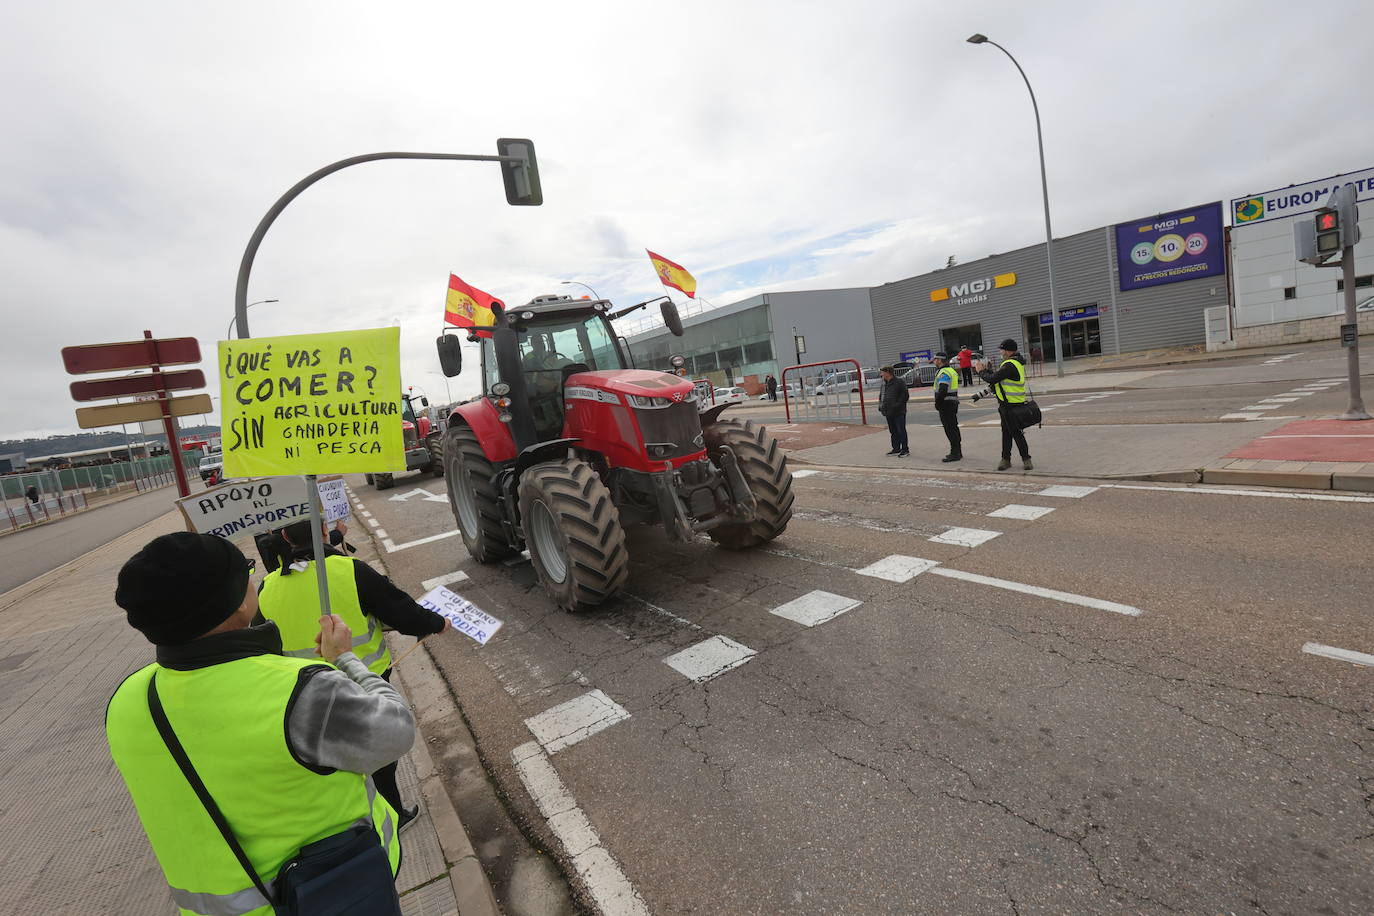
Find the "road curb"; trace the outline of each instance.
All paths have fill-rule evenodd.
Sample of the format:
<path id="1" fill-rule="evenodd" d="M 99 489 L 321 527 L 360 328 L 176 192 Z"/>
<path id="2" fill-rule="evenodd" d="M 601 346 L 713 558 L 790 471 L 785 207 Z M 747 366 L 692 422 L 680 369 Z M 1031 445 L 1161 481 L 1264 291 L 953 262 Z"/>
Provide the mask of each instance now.
<path id="1" fill-rule="evenodd" d="M 395 671 L 415 712 L 421 739 L 411 749 L 425 803 L 446 861 L 450 865 L 449 878 L 460 916 L 498 916 L 501 912 L 489 880 L 484 871 L 427 746 L 426 725 L 432 729 L 437 722 L 460 713 L 426 648 L 422 647 Z"/>
<path id="2" fill-rule="evenodd" d="M 1216 469 L 1204 469 L 1202 473 L 1202 483 L 1207 484 L 1245 485 L 1288 488 L 1328 490 L 1332 488 L 1332 474 L 1312 471 L 1243 470 L 1239 469 L 1218 468 Z"/>

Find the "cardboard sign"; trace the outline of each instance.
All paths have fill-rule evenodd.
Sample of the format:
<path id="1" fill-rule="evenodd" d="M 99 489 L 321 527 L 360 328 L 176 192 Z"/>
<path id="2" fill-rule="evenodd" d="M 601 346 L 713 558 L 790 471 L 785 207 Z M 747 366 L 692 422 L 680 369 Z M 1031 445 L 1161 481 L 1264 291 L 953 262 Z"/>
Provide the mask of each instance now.
<path id="1" fill-rule="evenodd" d="M 223 341 L 218 342 L 225 474 L 238 477 L 361 472 L 375 473 L 405 471 L 400 395 L 399 327 Z"/>
<path id="2" fill-rule="evenodd" d="M 309 518 L 308 486 L 301 477 L 283 477 L 246 480 L 220 484 L 205 491 L 176 501 L 190 531 L 227 538 L 269 531 Z"/>
<path id="3" fill-rule="evenodd" d="M 443 586 L 438 586 L 420 598 L 417 603 L 438 613 L 450 620 L 454 629 L 471 637 L 480 644 L 485 645 L 501 627 L 503 623 Z"/>
<path id="4" fill-rule="evenodd" d="M 242 480 L 222 483 L 199 494 L 175 500 L 186 522 L 188 530 L 228 538 L 274 530 L 309 518 L 308 484 L 301 476 Z M 324 516 L 329 524 L 348 516 L 348 503 L 341 476 L 318 480 Z M 343 501 L 343 514 L 330 516 L 331 498 L 336 491 L 335 512 L 338 500 Z"/>
<path id="5" fill-rule="evenodd" d="M 331 525 L 335 522 L 350 517 L 350 505 L 342 477 L 336 477 L 328 480 L 320 480 L 318 484 L 324 520 Z"/>

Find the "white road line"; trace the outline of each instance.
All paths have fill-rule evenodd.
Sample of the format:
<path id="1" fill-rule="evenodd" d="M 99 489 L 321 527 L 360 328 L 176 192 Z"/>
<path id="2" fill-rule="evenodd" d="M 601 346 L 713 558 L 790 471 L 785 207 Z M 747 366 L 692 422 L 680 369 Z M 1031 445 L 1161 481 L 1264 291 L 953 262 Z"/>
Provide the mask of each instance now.
<path id="1" fill-rule="evenodd" d="M 819 473 L 817 470 L 804 469 L 802 470 L 796 470 L 791 472 L 791 476 L 795 479 L 806 477 Z"/>
<path id="2" fill-rule="evenodd" d="M 441 533 L 398 545 L 388 539 L 384 539 L 383 545 L 389 553 L 396 552 L 457 535 L 459 532 L 458 528 L 450 531 Z"/>
<path id="3" fill-rule="evenodd" d="M 385 530 L 379 527 L 378 526 L 374 532 L 375 536 L 383 540 L 384 541 L 389 540 L 389 536 Z"/>
<path id="4" fill-rule="evenodd" d="M 890 555 L 866 567 L 853 570 L 858 574 L 900 583 L 904 583 L 938 565 L 937 561 L 902 555 Z"/>
<path id="5" fill-rule="evenodd" d="M 1129 616 L 1140 616 L 1141 610 L 1131 606 L 1047 588 L 984 576 L 944 567 L 939 567 L 929 571 L 933 574 L 1019 592 L 1058 601 Z"/>
<path id="6" fill-rule="evenodd" d="M 571 746 L 610 726 L 629 718 L 631 714 L 600 690 L 596 689 L 558 705 L 525 720 L 526 725 L 547 753 L 552 754 Z"/>
<path id="7" fill-rule="evenodd" d="M 826 622 L 862 604 L 859 600 L 849 598 L 820 590 L 816 590 L 773 609 L 770 613 L 809 627 L 813 627 Z"/>
<path id="8" fill-rule="evenodd" d="M 701 683 L 743 664 L 756 655 L 756 651 L 721 635 L 717 635 L 663 659 L 664 663 L 696 683 Z"/>
<path id="9" fill-rule="evenodd" d="M 1028 520 L 1034 520 L 1056 510 L 1051 507 L 1043 507 L 1014 504 L 1010 504 L 991 512 L 987 513 L 988 517 Z"/>
<path id="10" fill-rule="evenodd" d="M 1286 396 L 1291 397 L 1302 397 L 1314 395 L 1315 391 L 1299 390 L 1295 390 L 1286 393 Z"/>
<path id="11" fill-rule="evenodd" d="M 1171 487 L 1144 485 L 1102 484 L 1103 488 L 1159 491 L 1181 493 L 1194 493 L 1249 496 L 1267 498 L 1295 499 L 1315 501 L 1326 501 L 1368 503 L 1374 503 L 1374 497 L 1349 496 L 1301 493 L 1267 490 L 1244 490 L 1210 487 Z"/>
<path id="12" fill-rule="evenodd" d="M 1262 439 L 1299 439 L 1322 438 L 1374 438 L 1374 434 L 1307 434 L 1303 435 L 1295 434 L 1282 434 L 1280 435 L 1269 435 L 1259 437 Z"/>
<path id="13" fill-rule="evenodd" d="M 1263 416 L 1259 413 L 1245 412 L 1234 412 L 1221 415 L 1220 420 L 1252 420 L 1259 419 Z"/>
<path id="14" fill-rule="evenodd" d="M 1347 382 L 1349 380 L 1346 378 L 1335 378 L 1331 379 L 1321 380 L 1328 383 L 1339 384 Z"/>
<path id="15" fill-rule="evenodd" d="M 1289 397 L 1276 397 L 1261 400 L 1259 403 L 1264 404 L 1271 404 L 1275 406 L 1282 404 L 1294 403 L 1298 399 Z"/>
<path id="16" fill-rule="evenodd" d="M 1281 405 L 1276 403 L 1274 404 L 1261 404 L 1251 405 L 1241 408 L 1242 411 L 1250 412 L 1253 411 L 1266 411 L 1276 409 Z"/>
<path id="17" fill-rule="evenodd" d="M 1302 646 L 1302 652 L 1369 667 L 1374 667 L 1374 655 L 1367 654 L 1311 642 Z"/>
<path id="18" fill-rule="evenodd" d="M 1038 495 L 1051 497 L 1074 498 L 1082 498 L 1100 489 L 1096 486 L 1053 485 L 1039 491 Z"/>
<path id="19" fill-rule="evenodd" d="M 997 425 L 1001 423 L 1000 418 L 993 418 L 993 419 L 981 421 L 979 425 L 985 426 L 992 425 Z M 1043 407 L 1042 410 L 1043 413 Z"/>
<path id="20" fill-rule="evenodd" d="M 374 518 L 368 516 L 365 520 L 367 523 L 375 528 L 380 526 L 380 522 Z"/>
<path id="21" fill-rule="evenodd" d="M 648 907 L 605 847 L 596 831 L 560 778 L 548 757 L 536 742 L 531 741 L 514 748 L 511 756 L 519 777 L 553 832 L 563 844 L 575 870 L 582 879 L 599 912 L 608 916 L 649 916 Z"/>
<path id="22" fill-rule="evenodd" d="M 989 530 L 961 527 L 953 527 L 942 533 L 926 539 L 932 542 L 974 548 L 1001 535 L 1001 532 Z"/>
<path id="23" fill-rule="evenodd" d="M 635 595 L 622 591 L 622 595 L 642 605 L 650 610 L 679 624 L 695 630 L 702 631 L 702 627 L 691 621 Z"/>
<path id="24" fill-rule="evenodd" d="M 425 580 L 421 584 L 425 592 L 427 592 L 439 586 L 445 586 L 457 582 L 468 580 L 469 578 L 468 574 L 463 571 L 456 571 L 451 573 Z"/>

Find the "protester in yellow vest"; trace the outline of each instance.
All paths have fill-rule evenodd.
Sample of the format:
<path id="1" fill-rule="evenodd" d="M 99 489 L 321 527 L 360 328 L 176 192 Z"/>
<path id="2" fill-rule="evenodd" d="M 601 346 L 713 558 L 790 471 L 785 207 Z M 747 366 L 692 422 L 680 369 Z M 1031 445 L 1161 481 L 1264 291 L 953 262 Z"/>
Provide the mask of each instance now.
<path id="1" fill-rule="evenodd" d="M 357 826 L 371 826 L 387 855 L 393 877 L 401 861 L 397 819 L 392 806 L 377 796 L 367 774 L 407 753 L 415 737 L 414 719 L 405 701 L 352 654 L 350 633 L 338 616 L 317 618 L 319 652 L 328 662 L 282 657 L 279 630 L 271 622 L 254 626 L 258 593 L 249 587 L 250 566 L 238 548 L 222 538 L 179 531 L 153 540 L 122 567 L 114 600 L 156 648 L 156 661 L 129 676 L 116 691 L 105 713 L 108 744 L 181 914 L 271 916 L 273 911 L 213 821 L 155 722 L 154 700 L 259 879 L 270 890 L 281 869 L 303 847 Z"/>
<path id="2" fill-rule="evenodd" d="M 384 638 L 383 625 L 417 638 L 441 632 L 451 626 L 445 617 L 423 607 L 366 562 L 339 554 L 327 546 L 325 564 L 332 612 L 340 616 L 352 631 L 353 651 L 373 673 L 389 681 L 392 660 Z M 281 631 L 284 655 L 305 658 L 315 655 L 314 637 L 319 616 L 320 600 L 309 519 L 276 531 L 282 549 L 277 568 L 265 577 L 259 591 L 258 604 L 262 619 L 274 621 Z M 379 792 L 400 814 L 399 828 L 409 825 L 418 814 L 418 806 L 404 807 L 396 780 L 396 763 L 391 761 L 371 775 Z M 347 528 L 335 528 L 341 535 Z"/>
<path id="3" fill-rule="evenodd" d="M 977 370 L 981 378 L 991 385 L 997 400 L 1002 433 L 1001 450 L 1001 460 L 997 469 L 1004 470 L 1011 468 L 1011 447 L 1015 442 L 1025 470 L 1034 469 L 1024 433 L 1009 408 L 1010 404 L 1025 403 L 1027 395 L 1025 360 L 1018 352 L 1015 340 L 1006 338 L 999 346 L 1002 356 L 1002 363 L 995 373 L 986 362 L 978 363 Z"/>

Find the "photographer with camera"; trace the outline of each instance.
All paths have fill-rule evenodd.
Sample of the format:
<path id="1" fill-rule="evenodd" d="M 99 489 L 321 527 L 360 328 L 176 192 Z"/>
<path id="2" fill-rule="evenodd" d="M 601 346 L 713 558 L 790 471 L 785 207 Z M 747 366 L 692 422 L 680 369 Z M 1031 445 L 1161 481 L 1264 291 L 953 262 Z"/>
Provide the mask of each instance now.
<path id="1" fill-rule="evenodd" d="M 1024 404 L 1027 398 L 1025 359 L 1018 353 L 1016 341 L 1007 338 L 999 346 L 1002 356 L 1002 365 L 994 372 L 986 361 L 979 361 L 975 367 L 979 377 L 989 384 L 998 401 L 999 417 L 1001 424 L 1001 460 L 996 470 L 1005 470 L 1011 467 L 1011 446 L 1015 442 L 1025 470 L 1031 470 L 1033 466 L 1025 436 L 1011 405 Z"/>

